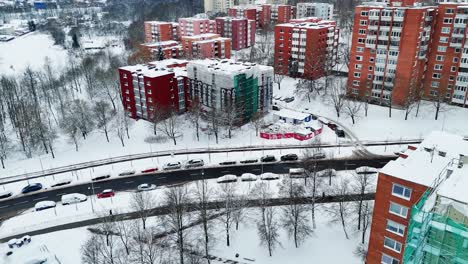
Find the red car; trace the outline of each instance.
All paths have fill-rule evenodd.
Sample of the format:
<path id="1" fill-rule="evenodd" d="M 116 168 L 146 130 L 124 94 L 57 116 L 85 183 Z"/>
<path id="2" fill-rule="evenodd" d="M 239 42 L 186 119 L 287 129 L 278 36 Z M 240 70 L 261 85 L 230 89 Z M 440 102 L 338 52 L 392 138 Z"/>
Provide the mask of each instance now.
<path id="1" fill-rule="evenodd" d="M 97 194 L 97 198 L 106 198 L 115 196 L 115 192 L 111 189 L 106 189 L 104 190 L 100 193 Z"/>
<path id="2" fill-rule="evenodd" d="M 152 173 L 158 171 L 158 168 L 156 167 L 152 168 L 148 168 L 146 169 L 141 171 L 141 173 Z"/>

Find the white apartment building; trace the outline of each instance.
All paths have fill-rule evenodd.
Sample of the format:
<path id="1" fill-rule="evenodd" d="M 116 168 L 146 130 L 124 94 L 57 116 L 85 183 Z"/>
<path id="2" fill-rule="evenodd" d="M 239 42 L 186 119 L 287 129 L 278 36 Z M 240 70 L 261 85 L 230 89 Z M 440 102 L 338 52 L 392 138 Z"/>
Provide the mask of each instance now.
<path id="1" fill-rule="evenodd" d="M 325 20 L 332 20 L 333 18 L 333 14 L 334 6 L 333 4 L 323 3 L 297 3 L 297 18 L 316 17 L 321 18 Z"/>

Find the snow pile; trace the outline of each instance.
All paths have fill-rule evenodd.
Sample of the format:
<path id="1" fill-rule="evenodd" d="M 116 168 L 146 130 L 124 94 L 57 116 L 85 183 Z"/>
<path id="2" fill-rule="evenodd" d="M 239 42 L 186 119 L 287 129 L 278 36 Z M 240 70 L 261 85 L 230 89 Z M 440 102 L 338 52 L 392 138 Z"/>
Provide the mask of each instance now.
<path id="1" fill-rule="evenodd" d="M 41 243 L 35 240 L 34 236 L 29 244 L 26 242 L 19 247 L 18 246 L 8 247 L 7 243 L 0 245 L 0 263 L 5 264 L 35 264 L 39 263 L 56 264 L 60 264 L 60 261 L 54 253 L 50 252 L 46 244 Z M 67 242 L 71 239 L 66 239 Z"/>
<path id="2" fill-rule="evenodd" d="M 228 174 L 220 177 L 218 177 L 217 182 L 220 183 L 237 182 L 237 176 L 232 174 Z"/>

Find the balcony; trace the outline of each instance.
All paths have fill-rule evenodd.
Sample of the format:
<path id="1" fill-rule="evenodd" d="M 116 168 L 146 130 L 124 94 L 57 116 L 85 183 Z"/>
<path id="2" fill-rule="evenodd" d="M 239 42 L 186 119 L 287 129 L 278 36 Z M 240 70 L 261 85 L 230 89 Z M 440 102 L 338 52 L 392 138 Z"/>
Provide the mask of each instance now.
<path id="1" fill-rule="evenodd" d="M 381 16 L 381 21 L 391 21 L 392 19 L 392 17 L 390 16 Z"/>
<path id="2" fill-rule="evenodd" d="M 390 31 L 390 27 L 388 26 L 380 26 L 380 31 Z"/>
<path id="3" fill-rule="evenodd" d="M 378 25 L 369 25 L 368 28 L 368 30 L 373 30 L 377 31 L 378 29 Z"/>
<path id="4" fill-rule="evenodd" d="M 402 22 L 403 22 L 404 18 L 403 16 L 394 16 L 393 19 L 393 21 Z"/>

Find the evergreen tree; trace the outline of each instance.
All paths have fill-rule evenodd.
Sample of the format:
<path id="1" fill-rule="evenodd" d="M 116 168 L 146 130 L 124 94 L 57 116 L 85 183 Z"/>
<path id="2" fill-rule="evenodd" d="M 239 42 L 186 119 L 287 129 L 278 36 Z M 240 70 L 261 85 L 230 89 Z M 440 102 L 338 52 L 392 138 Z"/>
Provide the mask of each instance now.
<path id="1" fill-rule="evenodd" d="M 80 47 L 80 46 L 77 34 L 75 32 L 72 37 L 72 48 L 74 48 L 75 49 Z"/>

